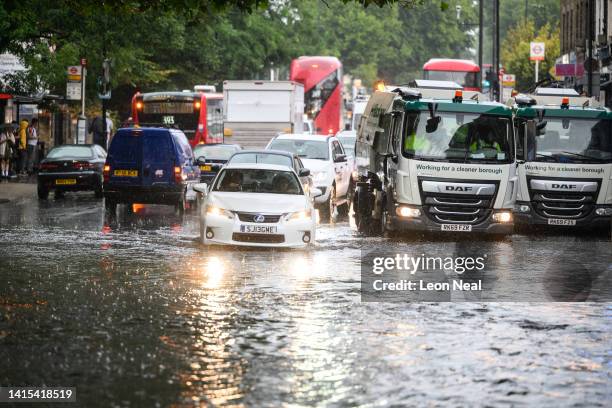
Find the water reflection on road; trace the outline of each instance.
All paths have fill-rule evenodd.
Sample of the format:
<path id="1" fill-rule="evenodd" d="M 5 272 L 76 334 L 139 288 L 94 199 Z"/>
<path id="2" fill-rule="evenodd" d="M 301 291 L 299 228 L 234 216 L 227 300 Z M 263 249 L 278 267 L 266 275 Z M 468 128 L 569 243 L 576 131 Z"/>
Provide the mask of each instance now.
<path id="1" fill-rule="evenodd" d="M 610 242 L 608 237 L 521 235 L 497 242 L 413 237 L 391 238 L 360 238 L 347 221 L 319 229 L 317 247 L 305 251 L 205 248 L 197 242 L 197 218 L 191 213 L 183 220 L 164 207 L 147 206 L 113 220 L 105 219 L 101 202 L 84 195 L 67 195 L 66 199 L 18 206 L 1 205 L 0 232 L 2 239 L 0 271 L 0 351 L 6 368 L 0 374 L 0 383 L 16 385 L 75 385 L 82 406 L 107 406 L 110 398 L 119 406 L 243 406 L 348 406 L 481 405 L 552 405 L 605 406 L 610 397 L 609 352 L 611 307 L 609 303 L 361 303 L 360 286 L 360 257 L 362 248 L 457 256 L 487 253 L 490 271 L 487 284 L 510 291 L 517 279 L 533 279 L 533 295 L 547 301 L 554 292 L 538 284 L 555 256 L 591 269 L 601 267 L 592 258 L 610 257 Z"/>

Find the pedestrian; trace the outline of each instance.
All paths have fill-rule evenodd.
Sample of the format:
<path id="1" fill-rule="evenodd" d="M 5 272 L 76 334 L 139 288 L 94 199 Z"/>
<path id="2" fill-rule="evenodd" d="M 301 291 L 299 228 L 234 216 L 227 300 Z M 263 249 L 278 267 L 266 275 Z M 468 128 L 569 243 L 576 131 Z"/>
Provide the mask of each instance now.
<path id="1" fill-rule="evenodd" d="M 104 141 L 107 143 L 103 146 L 107 151 L 112 138 L 112 133 L 114 129 L 114 125 L 109 113 L 108 111 L 106 114 L 106 140 Z"/>
<path id="2" fill-rule="evenodd" d="M 27 132 L 27 171 L 29 175 L 33 174 L 34 170 L 34 163 L 36 162 L 38 147 L 38 137 L 37 130 L 38 120 L 37 118 L 33 118 Z"/>
<path id="3" fill-rule="evenodd" d="M 9 178 L 10 160 L 12 154 L 12 150 L 14 143 L 14 138 L 11 126 L 10 124 L 6 124 L 0 131 L 0 178 Z"/>
<path id="4" fill-rule="evenodd" d="M 18 153 L 18 164 L 17 168 L 18 174 L 22 175 L 25 174 L 26 165 L 27 159 L 27 134 L 29 126 L 29 123 L 27 119 L 22 119 L 19 124 L 19 130 Z"/>
<path id="5" fill-rule="evenodd" d="M 102 147 L 106 149 L 107 141 L 107 136 L 108 130 L 106 133 L 104 130 L 104 123 L 102 119 L 101 115 L 97 115 L 90 124 L 89 131 L 93 136 L 93 143 Z"/>

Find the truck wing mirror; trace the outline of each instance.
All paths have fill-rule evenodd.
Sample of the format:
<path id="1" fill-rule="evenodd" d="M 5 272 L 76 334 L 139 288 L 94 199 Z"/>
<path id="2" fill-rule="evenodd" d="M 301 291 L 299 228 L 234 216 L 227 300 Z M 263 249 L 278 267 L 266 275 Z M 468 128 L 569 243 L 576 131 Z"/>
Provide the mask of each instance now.
<path id="1" fill-rule="evenodd" d="M 531 161 L 535 160 L 536 154 L 536 142 L 535 137 L 538 130 L 537 128 L 539 124 L 537 126 L 534 120 L 530 120 L 526 122 L 523 143 L 523 159 L 526 161 Z"/>

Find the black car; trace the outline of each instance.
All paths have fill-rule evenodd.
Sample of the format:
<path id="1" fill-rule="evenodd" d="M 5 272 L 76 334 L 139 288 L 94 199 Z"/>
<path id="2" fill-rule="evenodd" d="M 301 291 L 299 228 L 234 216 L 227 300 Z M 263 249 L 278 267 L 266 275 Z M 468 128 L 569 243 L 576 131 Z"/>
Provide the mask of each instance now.
<path id="1" fill-rule="evenodd" d="M 200 167 L 200 178 L 201 182 L 210 183 L 214 178 L 223 166 L 234 153 L 241 151 L 241 147 L 239 145 L 231 144 L 201 144 L 194 147 L 193 152 L 197 162 Z"/>
<path id="2" fill-rule="evenodd" d="M 312 177 L 309 169 L 304 168 L 304 166 L 301 160 L 296 154 L 289 152 L 277 150 L 243 150 L 236 153 L 230 158 L 228 162 L 233 164 L 238 163 L 260 163 L 282 165 L 293 168 L 298 175 L 304 187 L 305 186 L 312 187 Z"/>
<path id="3" fill-rule="evenodd" d="M 101 146 L 93 144 L 85 145 L 62 145 L 51 149 L 47 155 L 40 163 L 38 177 L 38 197 L 45 200 L 53 189 L 57 198 L 67 191 L 94 191 L 97 198 L 103 198 L 102 184 L 103 180 L 103 169 L 107 154 Z"/>

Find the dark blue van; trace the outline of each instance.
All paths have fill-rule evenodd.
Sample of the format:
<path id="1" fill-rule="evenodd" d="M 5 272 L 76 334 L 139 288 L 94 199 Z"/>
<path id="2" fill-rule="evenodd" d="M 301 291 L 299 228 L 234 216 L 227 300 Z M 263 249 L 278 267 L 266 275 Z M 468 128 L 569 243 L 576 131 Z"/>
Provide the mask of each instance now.
<path id="1" fill-rule="evenodd" d="M 161 128 L 124 128 L 118 130 L 111 142 L 103 172 L 104 180 L 103 186 L 106 210 L 115 214 L 117 204 L 133 204 L 133 203 L 174 205 L 181 214 L 185 208 L 187 190 L 195 183 L 199 182 L 200 170 L 195 162 L 192 150 L 186 137 L 181 130 Z"/>

